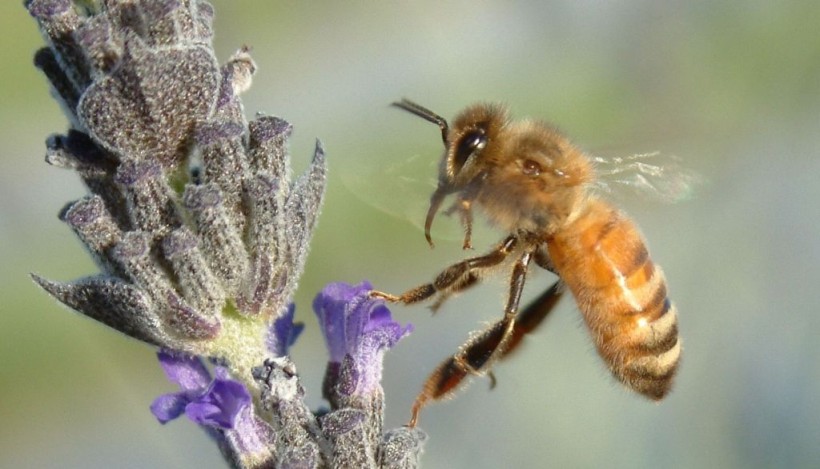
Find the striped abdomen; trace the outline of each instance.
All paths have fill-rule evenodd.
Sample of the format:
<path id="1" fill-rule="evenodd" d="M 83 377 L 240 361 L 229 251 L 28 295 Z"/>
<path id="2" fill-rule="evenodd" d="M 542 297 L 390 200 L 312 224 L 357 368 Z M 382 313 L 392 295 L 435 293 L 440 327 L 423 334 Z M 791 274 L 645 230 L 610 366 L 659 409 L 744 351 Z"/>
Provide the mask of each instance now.
<path id="1" fill-rule="evenodd" d="M 556 271 L 573 294 L 588 326 L 600 354 L 614 375 L 628 387 L 652 399 L 661 399 L 668 393 L 679 362 L 681 346 L 678 336 L 676 309 L 667 296 L 665 279 L 662 271 L 650 260 L 643 238 L 632 221 L 610 205 L 597 200 L 591 202 L 584 213 L 548 241 L 549 254 Z"/>

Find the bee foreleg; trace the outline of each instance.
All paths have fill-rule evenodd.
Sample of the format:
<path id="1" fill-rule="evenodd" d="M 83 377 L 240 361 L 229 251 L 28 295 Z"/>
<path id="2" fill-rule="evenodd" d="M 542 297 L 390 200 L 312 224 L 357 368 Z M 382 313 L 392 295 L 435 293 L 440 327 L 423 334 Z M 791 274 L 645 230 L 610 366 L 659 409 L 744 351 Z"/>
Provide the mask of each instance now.
<path id="1" fill-rule="evenodd" d="M 497 265 L 504 261 L 517 243 L 518 239 L 515 235 L 510 235 L 490 252 L 484 255 L 468 259 L 452 265 L 446 268 L 437 276 L 433 282 L 409 290 L 399 296 L 377 291 L 371 291 L 371 296 L 379 297 L 391 302 L 400 302 L 406 304 L 410 304 L 426 300 L 437 293 L 442 293 L 444 300 L 450 294 L 464 289 L 475 284 L 477 279 L 471 281 L 470 276 L 477 276 L 476 271 Z"/>
<path id="2" fill-rule="evenodd" d="M 473 218 L 472 211 L 473 198 L 467 198 L 463 195 L 444 213 L 447 215 L 451 215 L 456 212 L 459 214 L 461 223 L 464 229 L 465 234 L 462 249 L 467 250 L 472 249 L 472 242 L 471 244 Z"/>
<path id="3" fill-rule="evenodd" d="M 460 207 L 459 212 L 461 217 L 461 221 L 465 231 L 465 235 L 462 248 L 466 250 L 472 249 L 471 236 L 472 238 L 472 225 L 473 221 L 472 210 L 472 200 L 462 199 L 459 205 Z"/>

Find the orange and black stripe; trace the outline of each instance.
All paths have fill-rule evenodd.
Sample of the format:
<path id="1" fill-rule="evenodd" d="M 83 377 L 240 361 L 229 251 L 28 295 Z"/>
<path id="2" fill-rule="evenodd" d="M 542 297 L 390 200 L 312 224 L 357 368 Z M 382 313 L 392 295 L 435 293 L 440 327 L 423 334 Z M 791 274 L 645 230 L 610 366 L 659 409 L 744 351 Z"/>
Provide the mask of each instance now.
<path id="1" fill-rule="evenodd" d="M 614 375 L 628 387 L 652 399 L 662 399 L 669 391 L 680 360 L 681 344 L 678 335 L 676 307 L 668 300 L 664 273 L 650 259 L 644 240 L 633 222 L 614 208 L 601 201 L 591 201 L 585 211 L 572 222 L 548 241 L 550 257 L 557 272 L 575 297 L 600 354 Z"/>

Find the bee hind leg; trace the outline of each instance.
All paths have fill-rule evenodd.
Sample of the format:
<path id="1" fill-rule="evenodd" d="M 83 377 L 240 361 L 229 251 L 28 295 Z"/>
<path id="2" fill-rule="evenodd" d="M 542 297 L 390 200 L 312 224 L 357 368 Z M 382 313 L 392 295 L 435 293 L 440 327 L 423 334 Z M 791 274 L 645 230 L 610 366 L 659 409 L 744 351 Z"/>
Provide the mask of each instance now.
<path id="1" fill-rule="evenodd" d="M 473 375 L 489 375 L 491 389 L 495 387 L 497 381 L 491 370 L 494 361 L 506 357 L 519 346 L 524 336 L 538 327 L 555 306 L 562 293 L 559 286 L 560 282 L 556 282 L 526 308 L 516 315 L 528 265 L 532 256 L 526 253 L 515 265 L 511 282 L 510 296 L 505 312 L 505 317 L 466 342 L 458 353 L 452 356 L 440 364 L 427 379 L 411 410 L 411 419 L 407 426 L 414 427 L 417 423 L 421 409 L 429 403 L 449 397 L 459 388 L 467 377 Z"/>
<path id="2" fill-rule="evenodd" d="M 533 301 L 522 311 L 517 315 L 514 329 L 503 352 L 502 359 L 507 357 L 519 347 L 524 337 L 539 327 L 547 316 L 554 308 L 562 296 L 564 291 L 560 281 L 555 281 L 549 288 Z"/>
<path id="3" fill-rule="evenodd" d="M 459 352 L 443 361 L 430 375 L 425 382 L 411 409 L 411 418 L 407 426 L 414 427 L 417 423 L 421 409 L 429 403 L 441 400 L 451 396 L 462 386 L 468 376 L 491 375 L 491 387 L 496 380 L 490 370 L 494 357 L 498 355 L 496 352 L 505 340 L 507 325 L 506 320 L 500 320 L 466 342 L 461 348 Z M 512 321 L 513 327 L 516 322 Z"/>

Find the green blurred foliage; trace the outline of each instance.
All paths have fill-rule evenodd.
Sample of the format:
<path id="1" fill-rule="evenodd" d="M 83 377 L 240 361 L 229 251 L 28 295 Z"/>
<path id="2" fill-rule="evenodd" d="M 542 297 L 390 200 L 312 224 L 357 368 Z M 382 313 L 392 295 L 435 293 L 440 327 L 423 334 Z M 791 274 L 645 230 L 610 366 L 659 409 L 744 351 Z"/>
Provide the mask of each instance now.
<path id="1" fill-rule="evenodd" d="M 506 101 L 514 114 L 554 121 L 586 148 L 612 157 L 657 150 L 679 156 L 709 181 L 693 201 L 669 206 L 631 201 L 625 208 L 638 220 L 650 242 L 654 260 L 663 265 L 680 312 L 685 351 L 676 391 L 662 405 L 650 405 L 613 384 L 591 347 L 574 306 L 568 300 L 513 360 L 498 367 L 499 387 L 489 394 L 482 379 L 452 402 L 427 408 L 420 423 L 431 436 L 423 463 L 431 467 L 815 467 L 820 458 L 820 341 L 819 208 L 820 140 L 820 6 L 812 2 L 530 2 L 394 3 L 274 2 L 217 0 L 216 48 L 222 61 L 243 44 L 251 45 L 259 70 L 245 100 L 247 114 L 269 111 L 295 124 L 292 153 L 295 170 L 304 169 L 317 135 L 325 144 L 332 172 L 328 197 L 297 299 L 297 313 L 309 326 L 293 352 L 313 406 L 319 406 L 324 353 L 309 305 L 313 296 L 327 281 L 371 279 L 379 288 L 397 292 L 430 278 L 435 271 L 463 255 L 457 242 L 441 241 L 432 252 L 412 222 L 379 209 L 392 199 L 426 199 L 428 195 L 385 192 L 390 185 L 366 184 L 383 169 L 412 157 L 438 159 L 440 148 L 437 130 L 386 105 L 407 96 L 449 117 L 473 100 Z M 93 273 L 94 266 L 55 214 L 65 202 L 81 197 L 84 190 L 73 175 L 43 164 L 45 136 L 65 130 L 66 122 L 31 62 L 42 41 L 19 1 L 0 3 L 0 103 L 0 349 L 3 362 L 0 373 L 0 467 L 221 467 L 216 450 L 193 425 L 180 421 L 162 428 L 146 410 L 154 396 L 172 389 L 155 363 L 153 351 L 67 311 L 45 297 L 26 277 L 31 270 L 62 281 Z M 504 278 L 450 301 L 433 319 L 423 307 L 393 309 L 401 320 L 413 322 L 418 330 L 389 355 L 385 372 L 389 426 L 401 425 L 425 375 L 476 328 L 500 315 Z M 544 273 L 533 275 L 526 291 L 529 298 L 552 279 Z M 479 251 L 500 235 L 486 229 L 476 246 Z M 456 222 L 442 216 L 434 229 L 434 237 Z"/>

